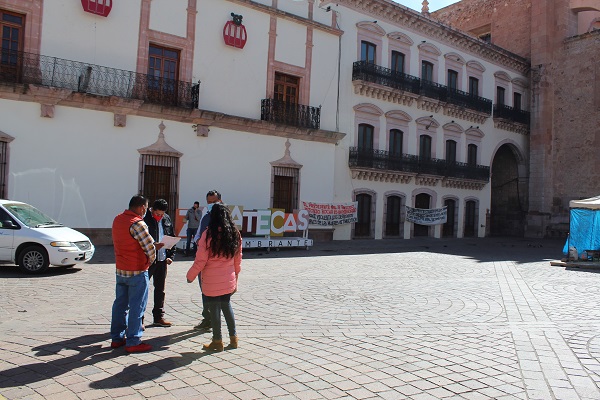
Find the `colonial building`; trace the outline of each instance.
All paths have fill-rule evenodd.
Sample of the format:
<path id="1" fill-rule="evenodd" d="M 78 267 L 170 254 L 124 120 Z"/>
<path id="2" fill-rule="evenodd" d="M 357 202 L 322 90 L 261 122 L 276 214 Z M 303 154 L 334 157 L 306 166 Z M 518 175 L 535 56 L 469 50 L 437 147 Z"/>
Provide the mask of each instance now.
<path id="1" fill-rule="evenodd" d="M 485 236 L 489 232 L 515 231 L 513 199 L 493 190 L 514 180 L 525 186 L 517 207 L 526 204 L 528 152 L 529 63 L 524 59 L 389 0 L 294 1 L 290 0 L 86 0 L 79 2 L 56 0 L 0 0 L 0 116 L 1 196 L 31 203 L 64 223 L 89 234 L 97 244 L 108 243 L 112 218 L 124 208 L 133 193 L 169 200 L 171 213 L 202 200 L 208 189 L 220 189 L 227 203 L 256 209 L 279 208 L 290 212 L 301 207 L 301 200 L 317 202 L 358 202 L 359 222 L 320 230 L 311 225 L 314 237 L 335 239 Z M 448 208 L 448 223 L 430 227 L 405 221 L 404 208 Z M 494 203 L 500 219 L 489 218 Z"/>
<path id="2" fill-rule="evenodd" d="M 527 58 L 531 64 L 531 126 L 528 211 L 524 222 L 528 236 L 565 236 L 568 230 L 570 200 L 597 196 L 600 192 L 600 180 L 598 174 L 600 135 L 600 70 L 598 62 L 600 51 L 600 2 L 596 0 L 465 0 L 433 13 L 432 17 L 492 44 L 506 49 Z M 512 197 L 524 194 L 513 190 L 507 196 Z"/>

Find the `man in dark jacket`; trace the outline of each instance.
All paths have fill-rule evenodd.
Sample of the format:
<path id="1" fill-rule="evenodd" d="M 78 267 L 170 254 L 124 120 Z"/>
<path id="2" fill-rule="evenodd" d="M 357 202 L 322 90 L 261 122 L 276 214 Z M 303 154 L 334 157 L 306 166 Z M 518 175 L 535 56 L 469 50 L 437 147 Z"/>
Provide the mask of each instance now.
<path id="1" fill-rule="evenodd" d="M 172 323 L 164 319 L 165 287 L 167 272 L 167 266 L 171 264 L 174 258 L 175 252 L 173 249 L 167 249 L 163 248 L 157 251 L 156 259 L 153 264 L 149 267 L 148 272 L 149 278 L 153 278 L 154 294 L 154 304 L 152 312 L 155 326 L 170 327 Z M 170 217 L 166 212 L 168 205 L 167 201 L 163 199 L 158 199 L 154 201 L 151 209 L 145 215 L 144 220 L 148 226 L 149 233 L 155 241 L 160 243 L 165 235 L 174 236 L 174 228 Z"/>

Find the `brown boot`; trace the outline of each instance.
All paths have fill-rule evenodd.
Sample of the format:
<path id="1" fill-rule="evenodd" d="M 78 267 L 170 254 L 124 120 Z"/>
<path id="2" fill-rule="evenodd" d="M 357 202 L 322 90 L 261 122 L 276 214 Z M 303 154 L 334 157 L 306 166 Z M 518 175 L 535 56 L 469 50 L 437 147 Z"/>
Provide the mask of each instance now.
<path id="1" fill-rule="evenodd" d="M 219 352 L 224 350 L 223 340 L 212 340 L 211 343 L 203 345 L 203 349 L 206 350 L 215 351 Z"/>
<path id="2" fill-rule="evenodd" d="M 236 336 L 230 336 L 230 343 L 228 347 L 230 348 L 237 349 L 238 347 L 238 337 Z"/>

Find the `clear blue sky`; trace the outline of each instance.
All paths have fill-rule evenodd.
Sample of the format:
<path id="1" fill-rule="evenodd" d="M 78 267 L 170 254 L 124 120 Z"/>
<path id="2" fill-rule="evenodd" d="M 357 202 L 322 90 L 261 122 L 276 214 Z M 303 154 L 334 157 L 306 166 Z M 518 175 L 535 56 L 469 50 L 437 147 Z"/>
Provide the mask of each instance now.
<path id="1" fill-rule="evenodd" d="M 429 8 L 430 12 L 436 11 L 442 8 L 447 6 L 458 2 L 460 0 L 429 0 Z M 422 0 L 393 0 L 396 2 L 406 6 L 410 8 L 420 12 L 422 7 Z"/>

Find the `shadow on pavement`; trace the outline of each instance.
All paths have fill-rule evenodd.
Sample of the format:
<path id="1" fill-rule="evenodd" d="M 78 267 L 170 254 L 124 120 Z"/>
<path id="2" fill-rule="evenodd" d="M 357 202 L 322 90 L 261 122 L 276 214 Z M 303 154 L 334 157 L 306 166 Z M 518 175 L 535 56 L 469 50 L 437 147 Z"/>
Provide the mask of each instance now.
<path id="1" fill-rule="evenodd" d="M 52 266 L 46 271 L 40 274 L 30 274 L 26 273 L 19 269 L 19 267 L 11 265 L 0 265 L 0 278 L 45 278 L 49 277 L 69 275 L 77 272 L 82 269 L 79 267 L 70 267 Z"/>
<path id="2" fill-rule="evenodd" d="M 278 251 L 273 247 L 269 252 L 266 248 L 256 249 L 244 249 L 244 259 L 258 259 L 312 257 L 346 255 L 360 255 L 394 253 L 404 253 L 425 252 L 465 256 L 480 261 L 513 261 L 521 263 L 550 260 L 562 259 L 563 239 L 493 238 L 445 238 L 441 239 L 429 238 L 395 239 L 384 239 L 380 240 L 366 239 L 322 242 L 316 242 L 308 250 L 304 248 L 282 248 Z M 92 264 L 107 264 L 114 263 L 114 252 L 112 246 L 98 246 Z M 174 262 L 193 262 L 194 258 L 178 254 Z"/>
<path id="3" fill-rule="evenodd" d="M 20 365 L 2 371 L 3 378 L 0 382 L 0 388 L 16 387 L 30 384 L 48 379 L 52 379 L 81 368 L 92 367 L 97 363 L 113 359 L 117 357 L 127 357 L 128 354 L 123 347 L 118 349 L 111 349 L 109 343 L 110 337 L 109 333 L 87 335 L 52 343 L 40 345 L 32 348 L 39 361 Z M 140 382 L 157 378 L 167 371 L 186 365 L 209 354 L 202 351 L 198 353 L 191 352 L 183 353 L 179 356 L 167 357 L 138 367 L 137 364 L 126 367 L 123 371 L 109 378 L 90 383 L 90 387 L 95 388 L 121 387 L 130 385 L 134 382 Z M 153 346 L 153 350 L 161 350 L 173 344 L 202 334 L 193 330 L 189 330 L 179 333 L 151 338 L 145 341 Z M 64 350 L 72 355 L 44 361 L 43 357 L 54 356 Z"/>

